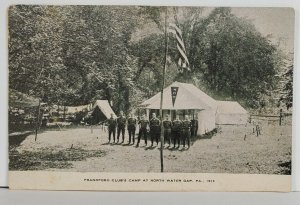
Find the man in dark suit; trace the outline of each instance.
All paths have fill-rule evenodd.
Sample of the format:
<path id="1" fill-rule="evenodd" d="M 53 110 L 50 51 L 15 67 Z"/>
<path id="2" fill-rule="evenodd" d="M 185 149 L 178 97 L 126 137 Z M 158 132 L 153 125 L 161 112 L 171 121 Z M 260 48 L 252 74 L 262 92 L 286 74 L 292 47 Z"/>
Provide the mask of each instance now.
<path id="1" fill-rule="evenodd" d="M 123 111 L 120 111 L 120 115 L 117 119 L 117 143 L 119 143 L 119 139 L 121 132 L 122 134 L 122 142 L 120 143 L 124 143 L 125 134 L 126 118 L 124 115 Z"/>
<path id="2" fill-rule="evenodd" d="M 150 128 L 151 142 L 151 146 L 153 146 L 153 142 L 155 138 L 155 140 L 157 145 L 158 145 L 158 143 L 160 136 L 160 120 L 157 118 L 155 113 L 152 113 L 152 117 L 150 121 Z"/>
<path id="3" fill-rule="evenodd" d="M 108 131 L 109 135 L 109 144 L 111 140 L 111 135 L 113 135 L 113 141 L 115 144 L 115 140 L 116 128 L 117 122 L 115 118 L 114 119 L 114 115 L 115 114 L 111 113 L 111 117 L 108 119 L 107 120 L 108 129 L 109 133 Z"/>
<path id="4" fill-rule="evenodd" d="M 183 146 L 185 149 L 185 145 L 187 141 L 188 149 L 190 146 L 190 137 L 191 121 L 189 119 L 188 115 L 185 115 L 185 119 L 182 121 L 181 130 L 181 137 L 183 142 Z"/>
<path id="5" fill-rule="evenodd" d="M 127 126 L 129 138 L 129 143 L 127 144 L 131 144 L 131 137 L 132 139 L 133 145 L 135 142 L 135 135 L 137 120 L 134 116 L 133 113 L 130 113 L 130 116 L 127 121 Z"/>
<path id="6" fill-rule="evenodd" d="M 145 115 L 143 115 L 141 120 L 138 123 L 140 126 L 138 137 L 137 145 L 136 145 L 138 148 L 140 141 L 140 140 L 143 135 L 145 141 L 145 145 L 147 145 L 147 129 L 149 125 L 149 121 L 146 119 Z"/>
<path id="7" fill-rule="evenodd" d="M 169 115 L 166 115 L 166 119 L 163 121 L 164 133 L 164 144 L 167 141 L 170 147 L 171 145 L 171 136 L 172 122 L 169 118 Z"/>

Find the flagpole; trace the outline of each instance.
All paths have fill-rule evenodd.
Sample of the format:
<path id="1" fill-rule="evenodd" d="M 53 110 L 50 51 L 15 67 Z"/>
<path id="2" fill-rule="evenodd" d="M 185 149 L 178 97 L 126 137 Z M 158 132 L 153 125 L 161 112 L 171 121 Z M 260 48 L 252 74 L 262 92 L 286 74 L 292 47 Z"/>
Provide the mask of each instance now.
<path id="1" fill-rule="evenodd" d="M 167 12 L 167 8 L 166 6 L 165 15 L 165 55 L 163 71 L 163 78 L 161 90 L 161 94 L 160 109 L 160 114 L 161 128 L 160 139 L 161 143 L 160 152 L 161 170 L 162 173 L 164 171 L 163 160 L 163 154 L 164 142 L 163 117 L 162 107 L 163 105 L 163 92 L 165 85 L 165 74 L 167 66 L 167 62 L 168 44 L 167 26 L 167 19 L 168 15 Z"/>

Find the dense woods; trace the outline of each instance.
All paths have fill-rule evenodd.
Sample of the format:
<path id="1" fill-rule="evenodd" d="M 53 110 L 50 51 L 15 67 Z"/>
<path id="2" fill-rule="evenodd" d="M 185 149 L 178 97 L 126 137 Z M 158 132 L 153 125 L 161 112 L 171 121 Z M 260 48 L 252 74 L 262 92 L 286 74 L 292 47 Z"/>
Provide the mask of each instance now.
<path id="1" fill-rule="evenodd" d="M 9 11 L 9 88 L 37 97 L 50 104 L 67 105 L 82 105 L 92 102 L 97 99 L 106 99 L 111 100 L 114 110 L 118 111 L 123 110 L 127 112 L 146 99 L 160 91 L 164 56 L 164 12 L 166 8 L 161 7 L 75 6 L 26 6 L 12 6 Z M 166 78 L 166 85 L 176 81 L 192 83 L 218 100 L 235 100 L 249 108 L 256 108 L 280 106 L 292 107 L 292 82 L 293 66 L 283 62 L 286 57 L 268 38 L 259 33 L 251 22 L 233 15 L 229 8 L 216 8 L 207 15 L 202 14 L 205 8 L 176 8 L 168 7 L 168 21 L 177 24 L 182 30 L 190 63 L 191 71 L 183 74 L 179 73 L 176 63 L 177 53 L 175 40 L 169 34 L 169 47 L 168 66 Z"/>

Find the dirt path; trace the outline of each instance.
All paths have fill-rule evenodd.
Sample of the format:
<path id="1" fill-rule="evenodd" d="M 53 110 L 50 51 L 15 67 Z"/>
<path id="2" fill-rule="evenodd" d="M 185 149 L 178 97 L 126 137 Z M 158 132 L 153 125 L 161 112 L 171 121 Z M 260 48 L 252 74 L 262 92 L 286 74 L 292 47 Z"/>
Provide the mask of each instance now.
<path id="1" fill-rule="evenodd" d="M 252 127 L 236 126 L 223 126 L 216 135 L 211 138 L 196 140 L 189 150 L 177 150 L 164 149 L 164 164 L 166 172 L 193 172 L 226 173 L 250 173 L 279 174 L 288 173 L 287 166 L 291 159 L 291 126 L 285 126 L 280 127 L 272 126 L 263 127 L 262 135 L 256 137 L 252 132 Z M 78 128 L 76 129 L 69 129 L 62 131 L 47 131 L 40 134 L 36 143 L 33 135 L 28 136 L 24 142 L 15 150 L 18 154 L 25 157 L 24 161 L 34 158 L 35 161 L 47 161 L 47 163 L 38 163 L 34 166 L 30 168 L 30 164 L 28 165 L 29 169 L 57 170 L 64 171 L 115 172 L 160 172 L 160 155 L 158 147 L 151 148 L 145 147 L 143 140 L 138 148 L 132 145 L 115 145 L 107 144 L 107 133 L 100 128 L 94 129 L 92 134 L 90 128 Z M 128 141 L 127 134 L 124 142 Z M 32 156 L 33 152 L 37 155 Z M 29 154 L 26 159 L 26 154 Z"/>

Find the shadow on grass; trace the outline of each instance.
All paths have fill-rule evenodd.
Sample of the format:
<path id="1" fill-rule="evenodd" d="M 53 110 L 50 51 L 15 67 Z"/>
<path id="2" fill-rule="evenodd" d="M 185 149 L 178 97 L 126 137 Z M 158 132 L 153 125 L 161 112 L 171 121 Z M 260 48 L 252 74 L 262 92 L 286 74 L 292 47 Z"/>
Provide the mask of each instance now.
<path id="1" fill-rule="evenodd" d="M 21 132 L 9 134 L 9 145 L 11 146 L 15 146 L 15 147 L 20 145 L 26 138 L 28 136 L 34 133 L 33 131 L 24 131 L 26 132 Z"/>
<path id="2" fill-rule="evenodd" d="M 198 135 L 194 137 L 191 137 L 191 143 L 193 146 L 194 142 L 196 142 L 198 140 L 210 139 L 217 134 L 220 130 L 219 128 L 216 128 L 211 131 L 202 135 Z"/>
<path id="3" fill-rule="evenodd" d="M 188 148 L 180 148 L 182 149 L 178 149 L 178 151 L 182 152 L 187 151 L 190 149 Z"/>
<path id="4" fill-rule="evenodd" d="M 280 169 L 279 173 L 276 174 L 289 175 L 291 175 L 291 160 L 289 161 L 280 163 L 277 165 L 281 168 Z"/>
<path id="5" fill-rule="evenodd" d="M 148 146 L 150 147 L 145 147 L 145 150 L 153 150 L 158 147 L 156 146 Z"/>
<path id="6" fill-rule="evenodd" d="M 179 147 L 178 146 L 174 147 L 173 148 L 172 146 L 168 148 L 168 150 L 173 151 L 178 151 L 179 149 Z"/>
<path id="7" fill-rule="evenodd" d="M 102 157 L 106 155 L 106 152 L 99 150 L 86 150 L 79 148 L 66 149 L 57 151 L 53 148 L 44 148 L 36 152 L 29 151 L 25 151 L 20 153 L 14 149 L 10 149 L 9 160 L 10 158 L 9 167 L 10 170 L 42 170 L 52 168 L 61 169 L 68 168 L 72 168 L 72 161 L 82 161 L 92 157 Z"/>
<path id="8" fill-rule="evenodd" d="M 134 144 L 129 143 L 131 144 L 128 143 L 124 143 L 126 144 L 122 144 L 122 146 L 132 146 Z"/>

